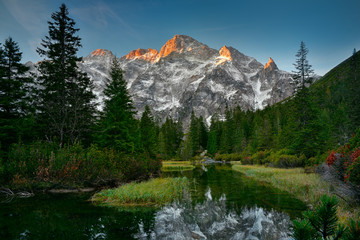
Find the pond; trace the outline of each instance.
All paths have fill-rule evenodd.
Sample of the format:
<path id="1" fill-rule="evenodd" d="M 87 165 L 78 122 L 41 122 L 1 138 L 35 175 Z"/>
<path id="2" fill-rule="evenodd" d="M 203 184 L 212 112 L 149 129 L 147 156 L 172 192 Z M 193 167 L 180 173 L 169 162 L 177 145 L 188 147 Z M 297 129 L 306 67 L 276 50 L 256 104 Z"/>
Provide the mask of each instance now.
<path id="1" fill-rule="evenodd" d="M 191 182 L 189 194 L 184 200 L 159 208 L 114 208 L 94 205 L 90 200 L 91 194 L 37 194 L 33 197 L 27 198 L 16 198 L 9 202 L 1 201 L 0 206 L 0 239 L 289 239 L 289 229 L 290 219 L 300 216 L 301 211 L 306 209 L 305 204 L 286 193 L 270 187 L 268 184 L 256 181 L 232 170 L 230 165 L 221 165 L 217 164 L 198 167 L 191 171 L 162 173 L 164 177 L 171 176 L 186 176 Z"/>

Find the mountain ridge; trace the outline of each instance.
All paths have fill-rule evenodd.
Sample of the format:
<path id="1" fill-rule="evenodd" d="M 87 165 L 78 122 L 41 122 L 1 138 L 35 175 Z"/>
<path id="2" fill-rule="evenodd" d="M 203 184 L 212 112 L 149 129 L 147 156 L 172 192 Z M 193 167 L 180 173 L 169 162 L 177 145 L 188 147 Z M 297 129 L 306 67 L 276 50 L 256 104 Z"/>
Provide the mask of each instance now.
<path id="1" fill-rule="evenodd" d="M 218 50 L 211 48 L 189 36 L 183 35 L 176 35 L 164 44 L 159 51 L 155 49 L 136 49 L 121 57 L 117 58 L 124 73 L 124 78 L 127 82 L 127 87 L 140 117 L 145 105 L 149 105 L 155 116 L 162 121 L 167 117 L 182 120 L 187 126 L 192 109 L 198 116 L 202 115 L 209 125 L 213 114 L 222 114 L 226 107 L 240 106 L 244 110 L 257 110 L 280 101 L 293 94 L 295 85 L 291 73 L 279 70 L 272 58 L 265 66 L 254 58 L 242 53 L 230 46 L 224 46 Z M 112 59 L 116 56 L 111 51 L 104 49 L 96 49 L 77 64 L 81 70 L 87 73 L 96 86 L 94 91 L 97 96 L 97 102 L 102 105 L 103 97 L 102 91 L 108 77 Z"/>

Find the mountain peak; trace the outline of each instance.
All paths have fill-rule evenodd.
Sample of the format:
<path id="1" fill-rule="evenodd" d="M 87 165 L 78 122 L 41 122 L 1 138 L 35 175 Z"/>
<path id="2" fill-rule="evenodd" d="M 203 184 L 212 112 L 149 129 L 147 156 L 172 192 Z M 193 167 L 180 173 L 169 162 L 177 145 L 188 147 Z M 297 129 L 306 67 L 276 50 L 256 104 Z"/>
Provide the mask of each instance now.
<path id="1" fill-rule="evenodd" d="M 264 69 L 266 69 L 270 67 L 271 71 L 273 69 L 277 69 L 277 66 L 274 61 L 271 57 L 269 57 L 269 61 L 265 64 Z"/>
<path id="2" fill-rule="evenodd" d="M 184 49 L 184 36 L 182 35 L 175 35 L 172 39 L 168 40 L 165 44 L 161 49 L 155 61 L 158 62 L 162 57 L 166 57 L 167 56 L 173 52 L 177 52 L 182 53 Z"/>
<path id="3" fill-rule="evenodd" d="M 113 53 L 111 51 L 104 49 L 97 49 L 95 50 L 88 55 L 87 58 L 92 57 L 96 57 L 100 56 L 102 57 L 109 56 L 113 56 Z"/>
<path id="4" fill-rule="evenodd" d="M 137 50 L 133 50 L 128 54 L 125 57 L 130 60 L 135 59 L 141 59 L 146 61 L 153 62 L 155 61 L 158 54 L 158 51 L 154 49 L 148 48 L 150 49 L 142 49 L 138 48 Z"/>
<path id="5" fill-rule="evenodd" d="M 221 55 L 216 58 L 217 61 L 215 65 L 223 64 L 227 61 L 232 61 L 232 58 L 230 50 L 224 45 L 219 51 L 219 55 Z"/>
<path id="6" fill-rule="evenodd" d="M 170 39 L 164 44 L 159 53 L 155 61 L 157 63 L 160 59 L 165 57 L 169 55 L 174 52 L 180 53 L 187 52 L 192 52 L 195 48 L 199 48 L 199 47 L 203 50 L 207 47 L 196 40 L 189 36 L 185 35 L 176 35 L 171 39 Z M 203 52 L 199 51 L 195 51 L 201 54 Z"/>
<path id="7" fill-rule="evenodd" d="M 103 49 L 98 49 L 94 50 L 91 54 L 93 56 L 105 56 L 105 50 Z"/>

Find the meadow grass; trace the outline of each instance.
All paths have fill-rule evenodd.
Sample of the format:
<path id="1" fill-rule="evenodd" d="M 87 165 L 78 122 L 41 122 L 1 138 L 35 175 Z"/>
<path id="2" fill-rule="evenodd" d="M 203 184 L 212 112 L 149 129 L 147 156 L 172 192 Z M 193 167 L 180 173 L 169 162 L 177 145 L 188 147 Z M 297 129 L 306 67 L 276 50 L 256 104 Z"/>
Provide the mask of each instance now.
<path id="1" fill-rule="evenodd" d="M 183 195 L 187 190 L 189 182 L 187 178 L 183 177 L 184 178 L 156 178 L 145 182 L 135 183 L 135 182 L 126 184 L 118 188 L 112 189 L 103 190 L 92 197 L 92 201 L 112 206 L 160 206 L 173 201 L 181 199 Z"/>
<path id="2" fill-rule="evenodd" d="M 331 183 L 323 181 L 317 173 L 305 173 L 304 168 L 298 168 L 286 169 L 274 168 L 256 165 L 236 165 L 231 166 L 235 171 L 239 171 L 247 176 L 255 178 L 258 180 L 267 182 L 277 188 L 288 192 L 297 198 L 311 206 L 315 206 L 320 201 L 320 197 L 325 194 L 332 196 L 333 194 Z M 358 207 L 351 206 L 342 199 L 339 199 L 339 206 L 337 212 L 340 221 L 344 223 L 351 218 L 355 219 L 360 212 L 360 208 Z"/>
<path id="3" fill-rule="evenodd" d="M 196 167 L 189 161 L 163 161 L 161 171 L 165 172 L 174 171 L 187 171 L 192 170 Z"/>

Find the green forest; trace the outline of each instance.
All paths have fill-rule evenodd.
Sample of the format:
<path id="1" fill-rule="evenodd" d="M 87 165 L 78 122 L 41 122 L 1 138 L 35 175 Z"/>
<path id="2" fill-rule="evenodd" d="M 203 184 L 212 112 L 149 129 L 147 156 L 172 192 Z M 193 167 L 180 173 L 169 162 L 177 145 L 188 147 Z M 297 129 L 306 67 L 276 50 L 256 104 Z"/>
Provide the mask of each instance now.
<path id="1" fill-rule="evenodd" d="M 1 154 L 0 163 L 0 175 L 2 185 L 18 188 L 48 188 L 56 186 L 87 186 L 114 185 L 119 182 L 146 179 L 159 173 L 162 160 L 196 160 L 198 156 L 206 150 L 207 155 L 221 161 L 240 161 L 245 164 L 262 164 L 282 168 L 311 166 L 326 162 L 333 152 L 344 152 L 349 155 L 348 169 L 355 169 L 343 175 L 354 182 L 360 181 L 360 167 L 356 161 L 359 157 L 349 158 L 359 152 L 360 134 L 360 97 L 358 91 L 360 84 L 359 68 L 360 64 L 360 53 L 355 51 L 351 56 L 314 83 L 310 85 L 313 70 L 306 57 L 308 50 L 303 42 L 296 56 L 294 77 L 297 81 L 297 87 L 293 96 L 263 110 L 251 111 L 243 111 L 238 107 L 220 112 L 211 118 L 211 126 L 206 126 L 203 117 L 192 113 L 189 128 L 184 128 L 181 119 L 167 118 L 163 121 L 158 121 L 147 105 L 140 119 L 135 118 L 136 112 L 126 86 L 122 70 L 114 57 L 110 75 L 104 91 L 105 100 L 103 110 L 98 110 L 93 92 L 93 83 L 87 75 L 79 70 L 76 63 L 82 59 L 77 56 L 78 49 L 82 47 L 75 21 L 70 17 L 67 7 L 63 4 L 59 10 L 51 15 L 52 20 L 48 22 L 48 33 L 43 39 L 37 52 L 43 59 L 38 65 L 39 75 L 31 74 L 26 66 L 21 63 L 22 53 L 17 42 L 10 37 L 0 45 L 0 76 L 1 80 L 0 117 Z"/>

